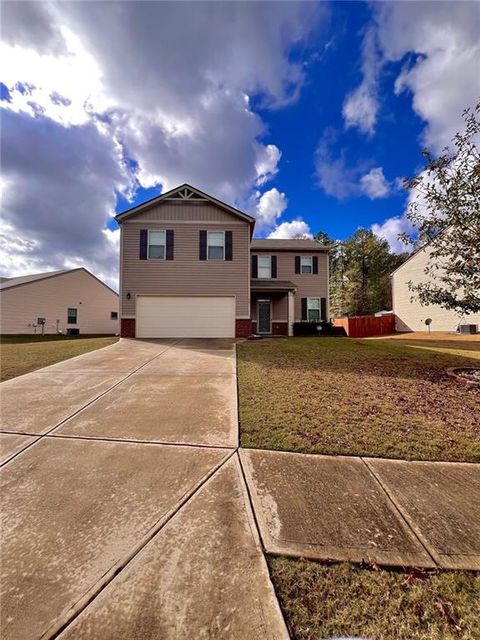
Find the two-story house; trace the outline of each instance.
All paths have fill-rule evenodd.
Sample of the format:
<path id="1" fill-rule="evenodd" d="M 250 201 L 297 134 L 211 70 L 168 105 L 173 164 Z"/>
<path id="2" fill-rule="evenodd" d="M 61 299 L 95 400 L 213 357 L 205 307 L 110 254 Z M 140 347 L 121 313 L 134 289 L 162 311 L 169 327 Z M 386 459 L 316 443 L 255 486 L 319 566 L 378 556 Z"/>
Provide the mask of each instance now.
<path id="1" fill-rule="evenodd" d="M 253 333 L 265 335 L 292 335 L 292 323 L 303 320 L 318 321 L 328 319 L 328 250 L 313 240 L 251 240 L 256 219 L 186 184 L 116 216 L 121 229 L 120 252 L 120 301 L 121 335 L 125 337 L 152 338 L 162 337 L 246 337 Z"/>

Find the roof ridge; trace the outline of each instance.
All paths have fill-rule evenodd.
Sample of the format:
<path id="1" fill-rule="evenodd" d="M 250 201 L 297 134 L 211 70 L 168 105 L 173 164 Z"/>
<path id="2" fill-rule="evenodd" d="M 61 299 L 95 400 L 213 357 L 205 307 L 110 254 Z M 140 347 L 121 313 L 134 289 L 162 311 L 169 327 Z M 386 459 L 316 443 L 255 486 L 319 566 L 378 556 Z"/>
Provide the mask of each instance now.
<path id="1" fill-rule="evenodd" d="M 111 291 L 116 295 L 118 295 L 118 293 L 85 267 L 77 267 L 70 269 L 64 269 L 46 272 L 42 272 L 35 274 L 27 274 L 23 276 L 19 276 L 8 278 L 6 281 L 0 282 L 0 291 L 8 290 L 13 288 L 38 282 L 51 278 L 71 273 L 82 270 L 92 277 L 105 287 Z"/>
<path id="2" fill-rule="evenodd" d="M 183 189 L 189 189 L 199 195 L 206 200 L 238 217 L 242 218 L 249 223 L 252 227 L 255 222 L 255 218 L 237 208 L 210 195 L 196 187 L 187 183 L 184 183 L 176 187 L 144 202 L 134 206 L 116 215 L 115 220 L 120 223 L 125 219 L 137 214 L 161 201 L 169 199 L 174 195 L 178 193 Z M 185 197 L 185 202 L 189 201 L 189 197 Z"/>

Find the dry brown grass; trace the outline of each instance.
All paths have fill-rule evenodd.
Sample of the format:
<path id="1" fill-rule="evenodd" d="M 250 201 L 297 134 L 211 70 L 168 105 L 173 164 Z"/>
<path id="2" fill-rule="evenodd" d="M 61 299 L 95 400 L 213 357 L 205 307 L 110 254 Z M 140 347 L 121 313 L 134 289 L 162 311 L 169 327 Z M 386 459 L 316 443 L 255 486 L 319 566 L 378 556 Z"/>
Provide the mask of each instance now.
<path id="1" fill-rule="evenodd" d="M 0 380 L 3 381 L 87 352 L 118 342 L 118 337 L 98 337 L 78 336 L 74 337 L 58 336 L 2 336 L 0 347 Z"/>
<path id="2" fill-rule="evenodd" d="M 373 570 L 346 564 L 324 565 L 309 561 L 280 558 L 270 558 L 269 563 L 272 579 L 293 640 L 318 640 L 322 638 L 354 637 L 376 640 L 477 640 L 480 636 L 480 575 L 466 572 L 439 572 L 428 574 L 417 572 L 406 573 L 390 570 Z"/>
<path id="3" fill-rule="evenodd" d="M 245 342 L 238 345 L 241 434 L 241 446 L 329 454 L 362 455 L 414 459 L 479 461 L 480 457 L 480 409 L 478 392 L 463 387 L 446 376 L 445 369 L 451 366 L 479 365 L 480 351 L 455 349 L 435 342 L 428 348 L 405 344 L 401 339 L 363 340 L 340 338 L 294 338 L 286 340 L 269 340 L 258 342 Z"/>

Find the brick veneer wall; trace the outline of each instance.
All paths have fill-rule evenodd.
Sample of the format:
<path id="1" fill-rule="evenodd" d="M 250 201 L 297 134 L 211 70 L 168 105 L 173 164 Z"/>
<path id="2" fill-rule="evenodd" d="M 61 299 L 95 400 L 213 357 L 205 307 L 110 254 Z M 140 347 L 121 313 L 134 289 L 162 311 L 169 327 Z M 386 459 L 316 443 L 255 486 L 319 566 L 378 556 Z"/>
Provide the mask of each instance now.
<path id="1" fill-rule="evenodd" d="M 120 333 L 121 337 L 130 338 L 135 338 L 135 319 L 129 318 L 121 318 L 121 329 Z"/>
<path id="2" fill-rule="evenodd" d="M 236 337 L 248 337 L 252 334 L 251 324 L 251 320 L 247 319 L 236 319 L 236 328 L 235 333 Z"/>
<path id="3" fill-rule="evenodd" d="M 273 322 L 272 325 L 272 334 L 277 335 L 283 335 L 288 336 L 288 322 Z"/>

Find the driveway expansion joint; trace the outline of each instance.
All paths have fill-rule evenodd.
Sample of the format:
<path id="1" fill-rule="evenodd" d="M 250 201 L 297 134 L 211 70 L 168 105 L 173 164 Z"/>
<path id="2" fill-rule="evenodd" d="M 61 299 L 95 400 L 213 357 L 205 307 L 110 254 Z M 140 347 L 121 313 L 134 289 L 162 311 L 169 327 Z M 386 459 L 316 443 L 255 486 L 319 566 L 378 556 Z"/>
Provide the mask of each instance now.
<path id="1" fill-rule="evenodd" d="M 38 438 L 0 464 L 0 468 L 11 462 L 18 456 L 24 453 L 34 445 L 41 441 L 42 438 L 49 435 L 57 429 L 61 427 L 63 424 L 106 395 L 138 371 L 143 367 L 162 355 L 171 348 L 182 341 L 179 340 L 170 345 L 150 359 L 129 373 L 110 387 L 88 402 L 45 432 L 40 434 L 35 434 Z M 115 343 L 112 345 L 108 345 L 102 349 L 76 356 L 75 359 L 84 357 L 115 346 L 120 343 Z M 34 371 L 19 377 L 25 377 L 38 372 Z M 43 370 L 41 371 L 44 373 L 50 373 Z M 25 435 L 33 435 L 26 432 Z M 20 432 L 21 436 L 25 432 Z M 10 431 L 5 432 L 10 434 Z"/>
<path id="2" fill-rule="evenodd" d="M 207 444 L 203 443 L 181 442 L 154 440 L 142 440 L 127 438 L 115 438 L 87 435 L 77 435 L 54 433 L 48 433 L 42 437 L 51 438 L 73 440 L 84 440 L 104 442 L 112 442 L 120 444 L 132 444 L 164 446 L 175 447 L 186 447 L 198 449 L 216 449 L 234 452 L 237 451 L 238 447 L 227 445 Z"/>
<path id="3" fill-rule="evenodd" d="M 184 340 L 179 340 L 171 344 L 148 360 L 128 373 L 108 388 L 42 434 L 32 433 L 27 429 L 23 432 L 7 430 L 0 432 L 6 435 L 33 437 L 34 441 L 29 444 L 6 460 L 3 465 L 8 464 L 35 446 L 43 447 L 42 441 L 46 448 L 58 446 L 61 451 L 65 440 L 65 448 L 83 447 L 80 443 L 92 443 L 96 442 L 100 445 L 113 445 L 127 444 L 141 449 L 141 445 L 154 445 L 161 449 L 193 449 L 198 451 L 198 455 L 223 455 L 203 476 L 197 481 L 186 489 L 174 504 L 171 511 L 166 510 L 147 531 L 134 539 L 134 544 L 128 548 L 127 552 L 97 579 L 87 583 L 83 595 L 67 608 L 60 612 L 56 618 L 40 638 L 44 640 L 52 640 L 66 633 L 70 637 L 71 626 L 76 631 L 76 622 L 84 612 L 88 611 L 102 600 L 104 592 L 109 591 L 117 579 L 121 582 L 135 561 L 150 543 L 154 544 L 163 533 L 166 526 L 182 520 L 182 514 L 198 501 L 200 493 L 206 484 L 222 473 L 233 459 L 238 469 L 238 487 L 244 498 L 246 511 L 242 517 L 246 519 L 252 537 L 256 540 L 257 548 L 267 574 L 271 592 L 275 593 L 265 556 L 275 554 L 285 555 L 294 558 L 309 557 L 297 550 L 290 553 L 285 547 L 283 551 L 272 550 L 269 540 L 277 540 L 281 542 L 289 537 L 277 531 L 276 537 L 270 535 L 265 526 L 265 515 L 263 511 L 263 507 L 258 495 L 258 485 L 261 479 L 255 477 L 250 460 L 253 451 L 255 456 L 267 458 L 281 455 L 291 460 L 285 466 L 287 473 L 284 477 L 286 484 L 295 487 L 294 480 L 298 483 L 298 471 L 296 478 L 288 474 L 288 469 L 293 470 L 297 461 L 309 459 L 314 464 L 315 458 L 320 466 L 326 459 L 339 460 L 339 468 L 355 468 L 358 475 L 352 474 L 351 479 L 370 478 L 366 488 L 378 487 L 378 491 L 369 495 L 369 500 L 373 500 L 372 495 L 380 496 L 378 502 L 388 504 L 388 511 L 395 514 L 395 522 L 400 521 L 408 533 L 418 546 L 412 548 L 417 551 L 416 555 L 407 544 L 403 549 L 401 544 L 395 549 L 389 549 L 387 544 L 382 548 L 382 537 L 378 538 L 380 552 L 385 552 L 384 556 L 394 557 L 396 552 L 398 557 L 403 550 L 405 556 L 426 558 L 437 568 L 444 566 L 437 558 L 438 553 L 432 553 L 431 546 L 417 526 L 415 521 L 415 517 L 408 513 L 393 493 L 387 482 L 382 479 L 380 472 L 381 465 L 378 472 L 369 458 L 361 456 L 324 456 L 317 454 L 309 454 L 263 450 L 241 449 L 240 444 L 240 420 L 238 370 L 238 361 L 236 355 L 236 344 L 233 353 L 235 360 L 235 372 L 230 372 L 211 374 L 193 372 L 181 373 L 174 371 L 170 372 L 160 371 L 151 372 L 142 370 L 153 362 L 159 360 Z M 138 374 L 138 378 L 147 373 L 161 381 L 172 376 L 187 378 L 220 378 L 230 379 L 235 374 L 235 398 L 231 390 L 232 410 L 235 401 L 236 418 L 235 425 L 235 438 L 229 436 L 231 442 L 235 441 L 235 444 L 222 444 L 202 442 L 186 442 L 171 440 L 158 440 L 153 438 L 139 439 L 128 437 L 112 437 L 101 435 L 57 432 L 66 423 L 109 394 L 119 386 Z M 307 495 L 307 507 L 322 505 L 323 510 L 330 508 L 328 501 L 328 493 L 321 494 L 320 485 L 312 485 Z M 351 494 L 352 501 L 362 499 L 357 496 L 364 487 L 360 481 L 358 486 L 353 484 L 348 488 L 347 495 Z M 358 562 L 346 556 L 352 553 L 353 546 L 345 546 L 343 552 L 347 554 L 343 561 Z M 421 565 L 395 564 L 379 561 L 379 565 L 404 567 Z M 195 414 L 191 431 L 193 435 L 198 427 L 198 414 Z M 267 476 L 264 485 L 275 485 L 274 476 Z M 350 511 L 346 508 L 343 513 L 339 513 L 338 518 L 348 517 Z M 148 349 L 140 348 L 139 353 L 140 357 L 144 356 Z M 337 550 L 341 550 L 341 539 L 336 539 Z M 195 363 L 204 362 L 202 354 L 201 358 L 196 357 Z M 463 557 L 474 559 L 474 555 L 465 553 Z M 277 602 L 278 612 L 284 625 L 283 617 Z M 148 456 L 156 459 L 151 448 Z M 267 506 L 274 509 L 274 499 Z M 358 546 L 361 553 L 368 547 Z M 395 534 L 395 526 L 392 526 L 390 533 Z M 280 634 L 271 636 L 277 638 L 284 637 Z M 323 546 L 316 540 L 317 548 Z M 209 512 L 205 512 L 207 524 Z M 207 450 L 219 452 L 208 454 Z M 471 464 L 475 469 L 480 465 Z M 289 510 L 294 511 L 295 503 Z M 360 540 L 364 534 L 358 533 Z M 288 514 L 291 523 L 294 519 Z M 94 445 L 84 444 L 87 448 Z M 190 361 L 186 366 L 193 366 Z M 366 470 L 361 475 L 361 468 Z M 316 489 L 317 496 L 312 496 Z M 360 522 L 353 520 L 353 525 Z M 235 548 L 230 552 L 235 555 Z M 217 442 L 221 439 L 215 435 Z M 225 501 L 228 502 L 228 497 L 224 496 Z M 371 529 L 375 529 L 375 522 Z M 190 349 L 195 352 L 194 346 Z M 108 350 L 116 345 L 111 345 Z M 187 354 L 189 349 L 184 349 Z M 15 469 L 15 464 L 10 468 Z M 323 547 L 328 550 L 328 545 Z M 185 389 L 190 388 L 186 384 Z M 123 453 L 117 453 L 121 457 Z M 300 464 L 300 476 L 302 471 Z M 122 451 L 119 446 L 118 452 Z M 325 556 L 324 560 L 330 559 Z M 231 380 L 229 384 L 231 389 Z"/>
<path id="4" fill-rule="evenodd" d="M 435 566 L 438 567 L 438 564 L 425 543 L 422 538 L 411 524 L 410 520 L 404 512 L 399 504 L 391 494 L 381 479 L 369 463 L 369 461 L 363 457 L 361 457 L 362 462 L 363 462 L 372 476 L 381 488 L 392 505 L 412 534 L 423 548 Z"/>
<path id="5" fill-rule="evenodd" d="M 130 552 L 130 553 L 105 573 L 90 590 L 86 592 L 82 598 L 76 602 L 64 616 L 56 622 L 40 636 L 39 640 L 54 640 L 60 636 L 91 603 L 107 588 L 109 584 L 123 572 L 137 556 L 162 530 L 195 496 L 208 481 L 235 455 L 236 451 L 231 451 L 216 465 L 205 474 L 198 483 L 185 493 L 171 513 L 166 517 L 162 517 Z"/>

